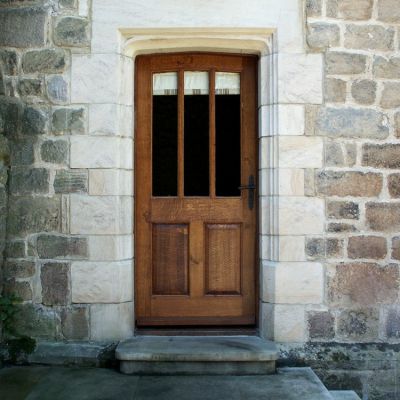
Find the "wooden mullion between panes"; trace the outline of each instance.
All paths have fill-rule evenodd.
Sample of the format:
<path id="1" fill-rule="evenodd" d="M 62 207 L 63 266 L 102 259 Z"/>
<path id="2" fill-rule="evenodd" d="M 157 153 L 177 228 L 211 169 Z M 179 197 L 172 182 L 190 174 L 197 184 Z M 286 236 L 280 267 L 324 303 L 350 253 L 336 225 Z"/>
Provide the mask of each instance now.
<path id="1" fill-rule="evenodd" d="M 183 199 L 184 195 L 184 71 L 179 69 L 178 74 L 178 181 L 178 197 Z"/>
<path id="2" fill-rule="evenodd" d="M 216 142 L 215 119 L 215 70 L 211 69 L 209 73 L 209 155 L 209 173 L 210 197 L 215 199 L 216 195 Z"/>

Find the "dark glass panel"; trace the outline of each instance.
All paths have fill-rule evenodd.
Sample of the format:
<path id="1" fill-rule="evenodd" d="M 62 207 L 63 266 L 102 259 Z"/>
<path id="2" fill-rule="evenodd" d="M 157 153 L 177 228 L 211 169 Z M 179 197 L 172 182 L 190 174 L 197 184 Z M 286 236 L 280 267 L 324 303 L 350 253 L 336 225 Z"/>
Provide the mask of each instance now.
<path id="1" fill-rule="evenodd" d="M 209 95 L 185 95 L 184 98 L 184 196 L 209 196 Z"/>
<path id="2" fill-rule="evenodd" d="M 216 196 L 240 196 L 240 191 L 238 188 L 241 183 L 241 129 L 240 106 L 240 94 L 228 95 L 218 94 L 215 98 L 215 103 L 216 141 Z"/>
<path id="3" fill-rule="evenodd" d="M 178 142 L 177 137 L 178 111 L 177 109 L 178 95 L 155 95 L 153 98 L 153 117 L 152 121 L 153 127 L 152 150 L 152 170 L 153 196 L 177 196 L 177 180 L 178 158 L 177 154 Z"/>

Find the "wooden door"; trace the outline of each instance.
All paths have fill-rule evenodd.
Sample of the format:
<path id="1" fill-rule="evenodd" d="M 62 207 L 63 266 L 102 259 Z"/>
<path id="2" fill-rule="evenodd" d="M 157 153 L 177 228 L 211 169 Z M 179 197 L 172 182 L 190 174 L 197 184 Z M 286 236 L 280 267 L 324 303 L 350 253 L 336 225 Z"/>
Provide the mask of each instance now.
<path id="1" fill-rule="evenodd" d="M 136 59 L 135 102 L 136 106 L 135 167 L 135 232 L 136 322 L 138 326 L 205 325 L 254 325 L 256 321 L 256 246 L 257 196 L 255 187 L 257 178 L 257 128 L 256 123 L 257 57 L 249 56 L 181 53 L 183 54 L 140 56 Z"/>

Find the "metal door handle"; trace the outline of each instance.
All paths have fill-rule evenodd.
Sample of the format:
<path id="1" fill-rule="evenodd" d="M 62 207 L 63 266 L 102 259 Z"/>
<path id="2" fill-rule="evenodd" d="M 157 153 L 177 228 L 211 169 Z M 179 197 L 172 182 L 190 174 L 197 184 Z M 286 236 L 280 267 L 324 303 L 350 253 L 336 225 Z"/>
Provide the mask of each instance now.
<path id="1" fill-rule="evenodd" d="M 248 185 L 242 185 L 237 188 L 240 190 L 249 190 L 248 199 L 248 207 L 251 211 L 254 207 L 254 198 L 256 186 L 255 184 L 255 180 L 253 175 L 251 175 L 249 176 Z"/>

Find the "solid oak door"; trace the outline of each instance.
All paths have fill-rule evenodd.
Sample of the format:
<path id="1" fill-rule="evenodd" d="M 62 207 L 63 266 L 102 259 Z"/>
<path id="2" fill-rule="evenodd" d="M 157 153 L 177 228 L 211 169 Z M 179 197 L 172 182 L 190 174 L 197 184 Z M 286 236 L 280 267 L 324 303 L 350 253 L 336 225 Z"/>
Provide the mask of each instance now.
<path id="1" fill-rule="evenodd" d="M 181 53 L 183 54 L 138 56 L 136 60 L 135 100 L 136 107 L 135 166 L 135 244 L 136 320 L 137 326 L 232 325 L 254 325 L 256 321 L 256 297 L 257 161 L 256 95 L 257 91 L 257 58 L 252 56 Z"/>

